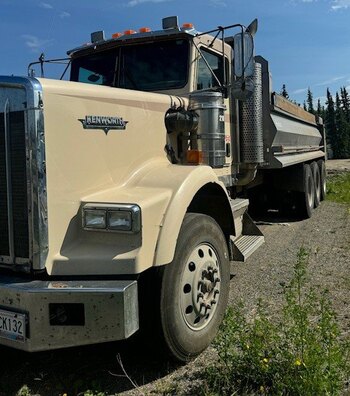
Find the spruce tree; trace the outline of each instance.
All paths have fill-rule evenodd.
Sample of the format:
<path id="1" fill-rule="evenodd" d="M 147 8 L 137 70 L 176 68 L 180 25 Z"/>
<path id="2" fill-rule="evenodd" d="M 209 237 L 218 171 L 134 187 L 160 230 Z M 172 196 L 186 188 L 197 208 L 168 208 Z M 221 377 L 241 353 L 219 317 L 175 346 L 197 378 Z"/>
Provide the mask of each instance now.
<path id="1" fill-rule="evenodd" d="M 286 85 L 284 84 L 283 83 L 282 88 L 280 92 L 280 96 L 281 95 L 287 99 L 289 99 L 289 95 L 286 89 Z"/>
<path id="2" fill-rule="evenodd" d="M 333 150 L 336 158 L 349 158 L 350 154 L 350 126 L 346 119 L 346 115 L 339 95 L 337 91 L 336 96 L 335 116 L 336 132 L 336 138 L 334 144 Z"/>
<path id="3" fill-rule="evenodd" d="M 324 106 L 321 105 L 321 102 L 319 98 L 317 104 L 317 109 L 316 114 L 323 119 L 325 118 L 325 110 Z"/>
<path id="4" fill-rule="evenodd" d="M 315 114 L 315 112 L 313 102 L 313 96 L 311 91 L 309 87 L 307 93 L 307 111 L 309 111 L 311 113 Z"/>
<path id="5" fill-rule="evenodd" d="M 349 95 L 346 89 L 346 87 L 342 87 L 344 88 L 341 88 L 341 101 L 342 107 L 346 121 L 346 122 L 350 123 L 350 100 Z"/>
<path id="6" fill-rule="evenodd" d="M 325 118 L 326 137 L 327 143 L 331 144 L 333 150 L 336 143 L 336 131 L 335 114 L 335 110 L 334 101 L 332 96 L 328 88 L 327 89 L 326 113 Z M 333 153 L 334 158 L 335 157 L 335 153 Z"/>

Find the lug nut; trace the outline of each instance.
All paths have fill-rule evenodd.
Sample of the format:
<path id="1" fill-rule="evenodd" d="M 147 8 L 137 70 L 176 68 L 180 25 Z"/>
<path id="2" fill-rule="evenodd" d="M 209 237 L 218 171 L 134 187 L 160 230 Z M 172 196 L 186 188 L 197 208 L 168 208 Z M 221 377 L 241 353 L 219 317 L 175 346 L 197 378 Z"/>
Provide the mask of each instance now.
<path id="1" fill-rule="evenodd" d="M 215 284 L 220 282 L 220 278 L 217 277 L 217 279 L 216 277 L 214 282 Z"/>
<path id="2" fill-rule="evenodd" d="M 205 296 L 201 293 L 198 293 L 197 296 L 197 302 L 199 302 L 199 299 L 203 299 L 204 297 Z"/>
<path id="3" fill-rule="evenodd" d="M 214 291 L 214 299 L 216 295 L 216 294 L 220 293 L 219 292 L 218 288 L 217 290 L 216 288 Z"/>
<path id="4" fill-rule="evenodd" d="M 216 300 L 212 299 L 214 300 L 211 300 L 211 305 L 215 305 L 216 304 Z"/>

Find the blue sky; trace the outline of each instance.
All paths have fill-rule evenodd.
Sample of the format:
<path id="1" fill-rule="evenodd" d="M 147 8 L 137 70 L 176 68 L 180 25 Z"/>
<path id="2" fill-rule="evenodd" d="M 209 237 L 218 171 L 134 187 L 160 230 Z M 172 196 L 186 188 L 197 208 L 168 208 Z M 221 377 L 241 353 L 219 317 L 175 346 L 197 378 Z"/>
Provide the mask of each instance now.
<path id="1" fill-rule="evenodd" d="M 342 86 L 350 87 L 350 68 L 348 64 L 350 57 L 350 0 L 179 0 L 36 0 L 0 0 L 0 35 L 1 39 L 0 54 L 0 75 L 25 75 L 28 63 L 37 59 L 41 52 L 45 52 L 46 59 L 65 56 L 67 50 L 89 41 L 91 32 L 98 30 L 105 30 L 107 38 L 116 32 L 147 26 L 155 30 L 161 29 L 161 19 L 166 16 L 179 15 L 180 24 L 191 21 L 199 31 L 205 31 L 216 27 L 239 23 L 247 25 L 256 17 L 259 21 L 259 28 L 256 38 L 256 54 L 262 55 L 269 61 L 273 79 L 273 88 L 278 92 L 285 83 L 291 97 L 300 103 L 305 100 L 307 87 L 311 87 L 315 99 L 320 97 L 323 101 L 328 86 L 333 94 Z"/>

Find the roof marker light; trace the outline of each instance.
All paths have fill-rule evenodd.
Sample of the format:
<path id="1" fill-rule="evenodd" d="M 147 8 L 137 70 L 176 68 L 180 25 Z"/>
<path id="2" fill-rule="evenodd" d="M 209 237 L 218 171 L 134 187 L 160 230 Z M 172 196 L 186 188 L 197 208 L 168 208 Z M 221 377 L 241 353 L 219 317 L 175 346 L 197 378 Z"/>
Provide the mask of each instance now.
<path id="1" fill-rule="evenodd" d="M 112 34 L 112 38 L 118 38 L 122 36 L 123 36 L 123 34 L 119 32 Z"/>
<path id="2" fill-rule="evenodd" d="M 139 29 L 139 33 L 144 33 L 151 32 L 151 29 L 148 27 L 143 27 Z"/>
<path id="3" fill-rule="evenodd" d="M 195 26 L 191 23 L 185 23 L 181 26 L 185 29 L 193 29 L 194 27 Z"/>
<path id="4" fill-rule="evenodd" d="M 135 30 L 130 30 L 132 29 L 124 31 L 124 35 L 131 35 L 137 33 Z"/>

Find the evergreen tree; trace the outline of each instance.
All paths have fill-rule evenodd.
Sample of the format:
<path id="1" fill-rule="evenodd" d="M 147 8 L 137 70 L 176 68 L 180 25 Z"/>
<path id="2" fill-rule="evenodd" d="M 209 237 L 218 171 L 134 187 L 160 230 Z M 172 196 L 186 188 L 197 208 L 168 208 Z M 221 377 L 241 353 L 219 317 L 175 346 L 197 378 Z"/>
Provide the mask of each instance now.
<path id="1" fill-rule="evenodd" d="M 341 88 L 341 101 L 342 107 L 346 121 L 346 122 L 350 123 L 350 100 L 349 95 L 346 89 L 346 87 L 342 87 L 344 88 Z"/>
<path id="2" fill-rule="evenodd" d="M 316 114 L 323 119 L 325 118 L 325 110 L 324 106 L 321 105 L 321 102 L 319 98 L 317 104 L 317 109 Z"/>
<path id="3" fill-rule="evenodd" d="M 307 102 L 307 111 L 309 111 L 311 113 L 315 114 L 315 112 L 313 102 L 313 96 L 311 91 L 309 87 L 308 89 L 307 94 L 307 99 L 306 104 Z"/>
<path id="4" fill-rule="evenodd" d="M 281 95 L 287 99 L 289 99 L 289 95 L 286 89 L 286 85 L 284 84 L 283 83 L 282 88 L 280 92 L 280 96 Z"/>
<path id="5" fill-rule="evenodd" d="M 305 100 L 303 103 L 303 108 L 306 112 L 308 110 L 307 107 Z"/>
<path id="6" fill-rule="evenodd" d="M 336 137 L 333 149 L 335 158 L 350 158 L 350 124 L 346 120 L 346 114 L 343 107 L 342 102 L 337 91 L 336 96 L 335 116 L 336 132 Z"/>
<path id="7" fill-rule="evenodd" d="M 333 150 L 335 143 L 336 145 L 336 133 L 335 114 L 335 110 L 334 101 L 332 96 L 328 88 L 327 89 L 327 93 L 326 110 L 325 119 L 326 137 L 327 143 L 330 143 Z"/>

